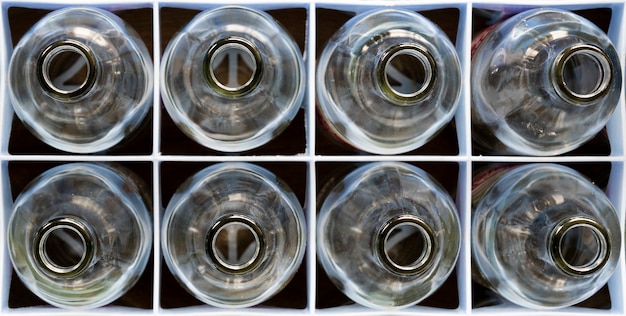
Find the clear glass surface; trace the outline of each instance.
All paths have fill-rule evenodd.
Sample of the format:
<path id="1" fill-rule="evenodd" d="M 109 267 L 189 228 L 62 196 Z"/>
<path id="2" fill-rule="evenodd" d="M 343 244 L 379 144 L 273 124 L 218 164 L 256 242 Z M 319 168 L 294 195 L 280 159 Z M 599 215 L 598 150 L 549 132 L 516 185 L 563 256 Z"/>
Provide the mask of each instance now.
<path id="1" fill-rule="evenodd" d="M 44 17 L 27 32 L 14 49 L 9 66 L 8 79 L 9 93 L 15 113 L 33 133 L 44 142 L 60 150 L 77 153 L 91 153 L 104 151 L 119 143 L 139 126 L 151 107 L 153 91 L 153 78 L 151 58 L 145 45 L 133 30 L 114 14 L 97 8 L 73 7 L 55 11 Z"/>
<path id="2" fill-rule="evenodd" d="M 222 163 L 203 169 L 181 185 L 169 202 L 163 219 L 162 232 L 162 249 L 167 266 L 182 286 L 201 301 L 219 307 L 240 308 L 259 304 L 280 291 L 291 279 L 299 267 L 305 251 L 306 231 L 303 211 L 294 193 L 277 177 L 265 169 L 246 163 Z"/>
<path id="3" fill-rule="evenodd" d="M 139 278 L 148 262 L 152 243 L 152 230 L 150 214 L 151 201 L 139 180 L 127 170 L 100 164 L 74 163 L 59 166 L 46 171 L 30 183 L 16 198 L 8 225 L 8 248 L 14 268 L 20 278 L 31 291 L 45 301 L 58 307 L 87 309 L 102 306 L 113 301 L 125 293 Z"/>
<path id="4" fill-rule="evenodd" d="M 453 117 L 459 98 L 461 86 L 460 64 L 454 47 L 445 33 L 433 23 L 415 12 L 387 8 L 366 12 L 355 16 L 332 36 L 320 56 L 317 71 L 317 87 L 318 107 L 321 121 L 331 134 L 343 142 L 362 151 L 378 154 L 399 154 L 418 148 L 435 136 Z"/>
<path id="5" fill-rule="evenodd" d="M 324 200 L 319 212 L 317 231 L 319 260 L 333 283 L 355 302 L 372 308 L 383 309 L 401 308 L 416 304 L 434 292 L 447 278 L 455 266 L 460 246 L 460 225 L 454 202 L 445 190 L 421 169 L 404 163 L 390 162 L 379 162 L 366 165 L 352 172 L 333 187 Z"/>
<path id="6" fill-rule="evenodd" d="M 475 279 L 515 304 L 537 309 L 547 309 L 564 307 L 576 304 L 590 297 L 602 287 L 613 273 L 619 260 L 622 240 L 619 219 L 612 204 L 602 191 L 577 172 L 567 167 L 551 164 L 530 164 L 498 173 L 474 189 L 472 200 L 473 207 L 472 236 L 473 272 Z"/>
<path id="7" fill-rule="evenodd" d="M 479 36 L 480 40 L 473 45 L 471 70 L 472 78 L 472 134 L 476 145 L 481 149 L 491 153 L 547 156 L 560 154 L 571 151 L 592 138 L 604 127 L 617 105 L 621 94 L 622 74 L 617 51 L 606 34 L 591 22 L 571 12 L 555 9 L 535 9 L 518 14 Z"/>
<path id="8" fill-rule="evenodd" d="M 292 38 L 271 16 L 264 12 L 242 7 L 229 6 L 199 13 L 168 45 L 162 57 L 161 89 L 165 106 L 172 119 L 184 133 L 205 147 L 226 152 L 240 152 L 258 147 L 266 143 L 282 132 L 294 117 L 301 105 L 305 90 L 305 75 L 302 54 Z"/>

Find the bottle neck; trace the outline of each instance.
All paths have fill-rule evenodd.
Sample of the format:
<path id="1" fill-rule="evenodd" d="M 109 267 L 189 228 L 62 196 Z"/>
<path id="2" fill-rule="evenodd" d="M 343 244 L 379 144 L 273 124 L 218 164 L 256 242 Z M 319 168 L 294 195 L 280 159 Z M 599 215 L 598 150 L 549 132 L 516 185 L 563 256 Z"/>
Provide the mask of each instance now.
<path id="1" fill-rule="evenodd" d="M 395 104 L 402 106 L 408 106 L 413 105 L 431 93 L 437 78 L 437 66 L 433 57 L 425 47 L 412 43 L 402 43 L 392 47 L 384 52 L 378 61 L 375 68 L 375 75 L 377 86 L 380 91 L 387 99 Z"/>
<path id="2" fill-rule="evenodd" d="M 37 62 L 37 76 L 42 89 L 51 96 L 61 101 L 74 101 L 86 94 L 91 90 L 95 83 L 100 70 L 96 61 L 96 57 L 94 53 L 87 45 L 75 40 L 62 40 L 50 44 L 39 56 Z"/>
<path id="3" fill-rule="evenodd" d="M 95 241 L 94 234 L 90 228 L 84 223 L 80 219 L 68 216 L 52 219 L 38 230 L 34 237 L 34 256 L 36 265 L 47 275 L 57 278 L 73 278 L 79 276 L 88 269 L 95 258 Z"/>
<path id="4" fill-rule="evenodd" d="M 214 92 L 223 97 L 232 98 L 237 98 L 242 97 L 253 91 L 259 84 L 263 77 L 263 60 L 260 50 L 250 41 L 241 37 L 235 36 L 231 36 L 216 42 L 210 47 L 203 61 L 203 69 L 205 80 L 208 85 Z"/>
<path id="5" fill-rule="evenodd" d="M 593 219 L 582 216 L 573 216 L 556 223 L 549 233 L 547 240 L 547 249 L 556 267 L 561 271 L 566 274 L 574 276 L 584 276 L 593 274 L 604 267 L 611 255 L 611 243 L 607 229 Z"/>
<path id="6" fill-rule="evenodd" d="M 209 230 L 207 234 L 205 247 L 207 255 L 219 270 L 228 274 L 244 274 L 252 271 L 259 267 L 265 256 L 267 244 L 262 229 L 252 219 L 245 215 L 235 214 L 231 214 L 218 219 L 215 223 Z"/>
<path id="7" fill-rule="evenodd" d="M 554 60 L 551 71 L 550 76 L 552 84 L 559 97 L 569 104 L 580 106 L 586 105 L 604 96 L 610 88 L 612 80 L 613 69 L 613 65 L 609 57 L 606 53 L 596 46 L 585 44 L 574 44 L 567 47 L 560 52 Z"/>
<path id="8" fill-rule="evenodd" d="M 434 263 L 436 254 L 436 240 L 434 231 L 425 221 L 418 217 L 413 215 L 400 215 L 389 220 L 382 226 L 375 238 L 375 244 L 373 248 L 376 256 L 385 268 L 393 273 L 400 275 L 414 275 L 419 274 L 425 271 Z"/>

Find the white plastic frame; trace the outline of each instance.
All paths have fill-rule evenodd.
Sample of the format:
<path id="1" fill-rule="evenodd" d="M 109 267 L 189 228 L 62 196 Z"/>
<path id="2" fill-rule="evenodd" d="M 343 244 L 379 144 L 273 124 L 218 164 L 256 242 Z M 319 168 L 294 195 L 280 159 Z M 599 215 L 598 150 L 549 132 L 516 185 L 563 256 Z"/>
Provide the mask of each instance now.
<path id="1" fill-rule="evenodd" d="M 471 142 L 470 105 L 470 48 L 472 32 L 472 9 L 508 5 L 548 6 L 576 10 L 590 8 L 611 8 L 611 19 L 608 33 L 618 50 L 624 73 L 626 26 L 624 1 L 604 1 L 600 2 L 541 0 L 484 1 L 391 0 L 302 0 L 298 1 L 276 0 L 269 2 L 254 0 L 241 0 L 237 4 L 264 10 L 284 8 L 303 8 L 307 11 L 306 40 L 304 57 L 307 71 L 308 88 L 303 107 L 305 115 L 306 148 L 302 153 L 283 155 L 175 155 L 161 152 L 161 117 L 168 114 L 161 110 L 159 86 L 160 79 L 156 75 L 152 119 L 152 152 L 144 155 L 79 155 L 17 154 L 8 152 L 13 114 L 6 90 L 7 66 L 12 49 L 8 19 L 8 8 L 15 7 L 53 9 L 86 3 L 72 0 L 61 1 L 55 0 L 45 2 L 0 0 L 1 12 L 0 19 L 0 101 L 0 208 L 0 285 L 0 314 L 38 315 L 50 314 L 69 315 L 141 314 L 248 315 L 302 315 L 311 314 L 344 315 L 503 315 L 582 315 L 625 314 L 626 269 L 623 249 L 618 268 L 608 284 L 612 308 L 606 310 L 572 307 L 554 311 L 534 311 L 511 305 L 499 305 L 482 308 L 472 308 L 470 236 L 470 204 L 471 176 L 476 163 L 503 162 L 532 163 L 537 162 L 578 163 L 592 162 L 607 163 L 612 167 L 606 192 L 618 210 L 623 233 L 625 216 L 626 193 L 625 146 L 626 125 L 623 94 L 616 111 L 607 125 L 607 132 L 612 152 L 605 156 L 576 156 L 568 155 L 556 157 L 486 156 L 472 154 Z M 161 162 L 190 162 L 204 165 L 224 161 L 245 161 L 254 163 L 285 162 L 303 164 L 308 170 L 300 185 L 306 185 L 306 199 L 301 201 L 305 207 L 309 234 L 305 262 L 308 282 L 301 285 L 307 288 L 307 306 L 303 309 L 275 308 L 264 306 L 240 310 L 221 309 L 202 305 L 170 309 L 161 307 L 161 271 L 168 268 L 161 264 L 160 238 L 159 231 L 162 209 L 169 202 L 161 200 Z M 12 269 L 6 247 L 6 223 L 11 210 L 12 198 L 8 168 L 9 162 L 29 162 L 113 161 L 128 162 L 142 162 L 151 164 L 154 211 L 154 252 L 153 287 L 145 290 L 151 292 L 153 308 L 141 309 L 112 305 L 88 311 L 68 311 L 48 306 L 13 308 L 8 307 Z M 395 6 L 418 11 L 442 8 L 455 8 L 459 10 L 458 33 L 454 41 L 460 57 L 463 74 L 463 85 L 460 103 L 455 119 L 458 153 L 449 155 L 417 154 L 390 156 L 380 156 L 353 154 L 325 155 L 317 153 L 315 114 L 316 29 L 324 22 L 316 18 L 316 9 L 321 8 L 358 12 L 384 6 Z M 448 175 L 457 179 L 456 200 L 460 214 L 463 234 L 461 252 L 457 265 L 457 291 L 459 306 L 453 309 L 443 309 L 419 305 L 399 311 L 378 311 L 355 305 L 320 309 L 316 308 L 317 288 L 315 222 L 317 175 L 316 169 L 320 163 L 334 162 L 343 163 L 376 161 L 397 160 L 417 163 L 440 162 L 458 164 L 458 174 Z M 230 4 L 229 0 L 146 1 L 128 2 L 124 0 L 89 0 L 88 4 L 110 9 L 153 8 L 153 49 L 154 73 L 159 75 L 161 47 L 160 29 L 162 17 L 160 13 L 163 7 L 189 8 L 202 10 Z"/>

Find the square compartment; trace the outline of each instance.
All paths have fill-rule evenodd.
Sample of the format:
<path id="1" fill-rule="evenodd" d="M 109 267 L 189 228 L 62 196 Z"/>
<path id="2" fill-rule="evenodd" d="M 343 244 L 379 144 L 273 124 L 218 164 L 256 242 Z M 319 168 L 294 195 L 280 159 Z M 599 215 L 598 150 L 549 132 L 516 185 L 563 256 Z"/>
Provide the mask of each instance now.
<path id="1" fill-rule="evenodd" d="M 263 311 L 269 309 L 294 310 L 302 310 L 308 307 L 308 256 L 306 252 L 302 263 L 293 277 L 285 287 L 268 300 L 249 308 L 238 310 L 255 311 Z M 166 310 L 215 311 L 225 310 L 203 303 L 183 288 L 172 274 L 164 260 L 161 263 L 160 288 L 161 294 L 159 305 Z M 169 161 L 160 163 L 161 183 L 160 192 L 162 208 L 165 211 L 171 198 L 178 188 L 188 178 L 214 163 L 184 162 Z M 305 219 L 308 211 L 305 206 L 307 187 L 307 167 L 306 163 L 290 162 L 250 162 L 253 164 L 266 169 L 281 179 L 291 188 L 303 207 Z M 308 230 L 310 225 L 306 223 Z"/>
<path id="2" fill-rule="evenodd" d="M 306 128 L 306 110 L 308 101 L 306 92 L 301 107 L 286 129 L 269 142 L 259 147 L 242 152 L 228 153 L 205 147 L 189 137 L 178 128 L 165 108 L 162 100 L 160 100 L 161 125 L 160 132 L 160 152 L 166 155 L 209 155 L 214 156 L 237 155 L 296 155 L 305 153 L 307 149 Z M 261 3 L 245 7 L 264 11 L 273 17 L 287 32 L 294 40 L 303 55 L 306 56 L 308 11 L 307 6 L 297 5 L 265 5 Z M 219 6 L 205 6 L 177 3 L 162 3 L 160 7 L 161 55 L 173 37 L 179 32 L 197 15 L 206 10 L 219 8 Z M 305 74 L 308 70 L 305 57 Z M 306 90 L 311 83 L 305 82 Z"/>
<path id="3" fill-rule="evenodd" d="M 4 112 L 10 119 L 5 118 L 5 123 L 11 125 L 10 129 L 5 126 L 4 130 L 10 133 L 4 141 L 9 142 L 2 148 L 7 148 L 9 154 L 20 155 L 72 155 L 73 153 L 61 151 L 45 143 L 35 136 L 15 114 L 12 109 L 5 109 Z M 4 6 L 6 17 L 6 27 L 7 41 L 14 47 L 31 27 L 50 12 L 67 7 L 59 4 L 31 3 L 17 3 L 10 6 Z M 151 56 L 154 60 L 153 47 L 153 9 L 143 4 L 139 5 L 125 4 L 121 6 L 111 6 L 103 5 L 98 7 L 109 11 L 118 16 L 135 30 L 145 44 Z M 153 126 L 152 113 L 152 104 L 150 109 L 138 128 L 119 143 L 103 153 L 110 155 L 148 155 L 152 153 L 153 144 L 152 135 Z M 4 107 L 12 108 L 11 102 L 8 97 L 8 88 Z M 11 56 L 6 56 L 7 63 Z"/>
<path id="4" fill-rule="evenodd" d="M 132 311 L 146 310 L 151 312 L 153 305 L 153 286 L 157 281 L 153 279 L 154 269 L 153 250 L 149 255 L 149 259 L 145 269 L 136 283 L 121 296 L 109 304 L 95 310 L 104 309 L 114 307 Z M 11 196 L 5 195 L 5 199 L 10 198 L 13 202 L 23 189 L 33 180 L 42 173 L 54 167 L 71 162 L 21 161 L 9 161 L 7 167 L 8 183 L 9 187 L 5 187 L 3 191 Z M 9 310 L 22 310 L 26 308 L 41 307 L 47 308 L 52 306 L 39 298 L 27 288 L 19 278 L 13 268 L 3 270 L 10 275 L 4 275 L 4 279 L 8 284 L 7 306 Z M 115 165 L 119 165 L 135 174 L 145 186 L 147 196 L 152 199 L 152 162 L 131 161 L 129 162 L 116 162 Z M 3 218 L 8 219 L 13 209 L 5 207 Z M 154 210 L 151 210 L 151 217 L 155 216 Z M 4 205 L 13 203 L 9 202 Z"/>
<path id="5" fill-rule="evenodd" d="M 434 4 L 412 5 L 404 4 L 396 8 L 417 12 L 441 28 L 455 46 L 461 63 L 461 72 L 463 77 L 463 60 L 460 52 L 464 37 L 466 32 L 462 23 L 464 19 L 463 15 L 464 5 L 446 4 Z M 375 5 L 364 4 L 356 6 L 337 4 L 326 4 L 316 6 L 316 16 L 317 22 L 315 50 L 317 61 L 319 59 L 330 38 L 346 23 L 358 14 L 366 11 L 385 8 Z M 463 131 L 458 131 L 454 119 L 441 129 L 429 142 L 418 148 L 399 155 L 459 155 L 459 141 L 456 136 Z M 315 135 L 316 139 L 315 152 L 319 155 L 358 155 L 365 153 L 336 138 L 321 122 L 319 107 L 317 99 L 317 91 L 312 91 L 316 96 L 316 106 Z M 462 86 L 458 102 L 457 109 L 465 106 L 463 94 L 465 90 Z M 321 89 L 318 85 L 315 89 Z"/>

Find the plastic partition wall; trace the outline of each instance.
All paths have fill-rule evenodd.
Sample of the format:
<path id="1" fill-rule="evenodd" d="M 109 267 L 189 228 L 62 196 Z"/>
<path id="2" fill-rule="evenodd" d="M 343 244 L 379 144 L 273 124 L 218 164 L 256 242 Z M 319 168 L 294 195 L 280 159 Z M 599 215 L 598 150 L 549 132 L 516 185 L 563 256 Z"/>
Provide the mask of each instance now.
<path id="1" fill-rule="evenodd" d="M 561 315 L 625 314 L 626 275 L 623 250 L 618 268 L 604 289 L 582 304 L 562 310 L 548 311 L 533 311 L 507 304 L 489 301 L 489 292 L 471 281 L 470 199 L 472 171 L 491 163 L 555 162 L 570 166 L 588 176 L 604 189 L 618 210 L 623 233 L 625 204 L 624 136 L 626 123 L 623 98 L 603 133 L 577 151 L 556 157 L 489 156 L 472 151 L 470 117 L 470 46 L 473 34 L 486 27 L 485 19 L 476 14 L 476 9 L 527 6 L 547 6 L 573 10 L 593 21 L 606 31 L 618 49 L 624 67 L 626 24 L 624 13 L 625 2 L 611 1 L 598 2 L 525 0 L 472 2 L 462 1 L 363 1 L 335 0 L 279 1 L 269 2 L 241 0 L 236 3 L 270 12 L 292 35 L 302 49 L 306 65 L 308 90 L 300 112 L 287 130 L 277 139 L 258 149 L 238 155 L 226 155 L 206 149 L 188 139 L 176 128 L 163 108 L 158 87 L 160 78 L 156 77 L 153 108 L 146 128 L 124 146 L 102 155 L 75 155 L 57 152 L 34 138 L 14 116 L 6 91 L 7 66 L 13 46 L 30 26 L 50 10 L 86 3 L 69 0 L 38 2 L 0 0 L 1 7 L 0 98 L 2 102 L 0 138 L 1 143 L 0 196 L 2 203 L 0 233 L 0 312 L 4 314 L 37 315 L 52 314 L 145 314 L 292 315 L 315 314 L 342 315 L 466 315 L 474 314 Z M 162 212 L 173 192 L 184 179 L 210 164 L 225 161 L 244 161 L 258 164 L 277 174 L 291 186 L 305 208 L 308 228 L 307 252 L 301 268 L 289 285 L 274 298 L 256 307 L 239 310 L 221 309 L 202 304 L 186 293 L 174 280 L 162 260 L 159 230 L 155 229 L 152 259 L 138 284 L 124 296 L 108 306 L 89 311 L 66 311 L 46 305 L 25 289 L 13 272 L 7 251 L 5 231 L 13 200 L 29 180 L 53 166 L 72 161 L 117 161 L 135 171 L 151 186 L 154 205 L 154 227 L 160 228 Z M 353 304 L 331 284 L 316 258 L 316 192 L 331 173 L 356 163 L 382 160 L 406 161 L 423 168 L 437 179 L 456 199 L 462 227 L 462 247 L 455 271 L 441 289 L 420 304 L 398 311 L 375 311 Z M 332 142 L 316 124 L 315 93 L 315 77 L 316 59 L 330 35 L 356 13 L 384 6 L 394 6 L 418 11 L 442 27 L 455 45 L 461 61 L 463 76 L 462 94 L 455 120 L 429 144 L 410 153 L 394 156 L 367 155 L 349 150 Z M 137 29 L 152 52 L 155 74 L 159 74 L 161 53 L 172 35 L 200 11 L 233 3 L 219 0 L 187 2 L 104 0 L 87 0 L 89 4 L 113 11 Z"/>

